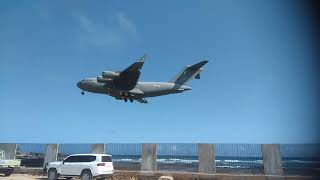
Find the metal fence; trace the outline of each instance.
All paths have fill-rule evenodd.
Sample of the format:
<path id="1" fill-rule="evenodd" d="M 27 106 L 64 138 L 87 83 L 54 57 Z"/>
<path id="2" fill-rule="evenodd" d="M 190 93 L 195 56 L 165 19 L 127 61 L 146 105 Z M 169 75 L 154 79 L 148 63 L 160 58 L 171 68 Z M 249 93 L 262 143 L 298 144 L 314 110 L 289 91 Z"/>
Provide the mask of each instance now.
<path id="1" fill-rule="evenodd" d="M 319 175 L 320 165 L 320 144 L 283 144 L 281 145 L 280 146 L 280 151 L 281 153 L 284 172 L 284 174 L 289 175 L 297 175 L 295 174 L 304 175 Z"/>
<path id="2" fill-rule="evenodd" d="M 21 166 L 30 167 L 42 167 L 42 166 L 44 162 L 44 158 L 46 149 L 46 145 L 44 144 L 30 144 L 25 143 L 27 144 L 18 144 L 17 146 L 16 157 L 17 159 L 21 159 Z"/>
<path id="3" fill-rule="evenodd" d="M 257 174 L 263 174 L 263 162 L 261 144 L 215 144 L 215 164 L 217 173 L 234 173 Z M 320 144 L 281 144 L 280 150 L 284 172 L 287 175 L 320 175 Z M 166 144 L 157 144 L 157 171 L 164 171 L 189 172 L 198 172 L 199 165 L 198 156 L 198 144 L 182 144 L 176 143 Z M 105 144 L 105 153 L 112 155 L 115 169 L 118 170 L 132 170 L 139 171 L 141 167 L 142 144 L 116 144 Z M 44 162 L 44 158 L 46 150 L 46 144 L 17 144 L 16 158 L 21 159 L 21 166 L 30 167 L 42 167 Z M 92 144 L 60 144 L 57 159 L 62 161 L 67 155 L 78 153 L 90 153 L 92 149 Z"/>
<path id="4" fill-rule="evenodd" d="M 157 167 L 158 171 L 170 171 L 191 172 L 198 172 L 198 165 L 199 167 L 198 158 L 198 148 L 197 144 L 157 144 Z"/>
<path id="5" fill-rule="evenodd" d="M 62 161 L 64 159 L 68 156 L 72 154 L 81 154 L 90 153 L 91 148 L 92 144 L 59 144 L 58 158 L 57 156 L 58 161 Z"/>
<path id="6" fill-rule="evenodd" d="M 133 170 L 137 171 L 140 170 L 141 164 L 141 150 L 142 152 L 141 144 L 107 144 L 106 148 L 107 154 L 113 155 L 112 156 L 114 167 L 115 169 L 120 170 Z"/>
<path id="7" fill-rule="evenodd" d="M 263 172 L 263 162 L 261 149 L 261 145 L 259 144 L 217 144 L 215 145 L 216 157 L 216 164 L 217 172 L 222 173 L 236 173 L 257 174 L 262 174 Z"/>

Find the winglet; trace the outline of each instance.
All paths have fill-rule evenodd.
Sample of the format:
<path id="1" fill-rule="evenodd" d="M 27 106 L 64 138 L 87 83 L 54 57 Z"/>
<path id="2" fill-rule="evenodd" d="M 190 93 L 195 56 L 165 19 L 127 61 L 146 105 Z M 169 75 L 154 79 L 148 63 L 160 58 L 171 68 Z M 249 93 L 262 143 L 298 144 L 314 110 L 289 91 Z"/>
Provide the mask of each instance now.
<path id="1" fill-rule="evenodd" d="M 142 68 L 146 57 L 146 54 L 143 55 L 145 56 L 142 56 L 139 60 L 132 64 L 126 69 L 123 71 L 122 72 L 134 71 L 139 70 Z"/>
<path id="2" fill-rule="evenodd" d="M 139 60 L 139 62 L 144 62 L 147 56 L 146 52 Z"/>

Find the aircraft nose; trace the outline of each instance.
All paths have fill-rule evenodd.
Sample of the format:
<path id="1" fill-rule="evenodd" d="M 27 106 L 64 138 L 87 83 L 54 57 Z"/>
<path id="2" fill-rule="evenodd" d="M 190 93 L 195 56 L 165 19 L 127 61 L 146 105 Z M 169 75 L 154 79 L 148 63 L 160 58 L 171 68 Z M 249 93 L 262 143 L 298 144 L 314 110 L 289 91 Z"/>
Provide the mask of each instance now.
<path id="1" fill-rule="evenodd" d="M 81 89 L 81 82 L 80 80 L 77 84 L 77 87 Z"/>

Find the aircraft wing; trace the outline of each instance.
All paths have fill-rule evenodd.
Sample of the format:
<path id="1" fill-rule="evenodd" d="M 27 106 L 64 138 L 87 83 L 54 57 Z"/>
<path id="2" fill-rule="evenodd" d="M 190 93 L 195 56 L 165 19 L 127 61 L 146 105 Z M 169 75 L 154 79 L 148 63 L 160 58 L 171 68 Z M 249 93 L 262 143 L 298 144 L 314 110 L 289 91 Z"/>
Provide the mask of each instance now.
<path id="1" fill-rule="evenodd" d="M 140 58 L 140 60 L 132 64 L 127 68 L 125 70 L 121 71 L 118 78 L 116 79 L 115 80 L 117 85 L 123 88 L 128 89 L 132 89 L 136 84 L 139 78 L 141 73 L 140 71 L 143 66 L 145 58 L 146 58 L 146 53 L 144 56 Z"/>

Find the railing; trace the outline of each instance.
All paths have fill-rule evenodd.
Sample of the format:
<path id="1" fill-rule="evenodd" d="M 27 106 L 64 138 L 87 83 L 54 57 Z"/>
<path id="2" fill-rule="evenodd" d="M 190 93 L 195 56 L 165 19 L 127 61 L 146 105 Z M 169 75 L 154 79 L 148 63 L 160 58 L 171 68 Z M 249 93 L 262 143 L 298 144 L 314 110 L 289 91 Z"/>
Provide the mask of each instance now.
<path id="1" fill-rule="evenodd" d="M 114 167 L 115 169 L 120 170 L 133 170 L 137 171 L 141 169 L 141 144 L 107 144 L 107 150 L 106 148 L 107 154 L 113 155 L 112 156 Z"/>
<path id="2" fill-rule="evenodd" d="M 299 174 L 300 175 L 319 175 L 320 159 L 320 145 L 318 144 L 283 144 L 281 145 L 280 146 L 280 151 L 281 153 L 284 172 L 284 174 L 291 175 Z"/>
<path id="3" fill-rule="evenodd" d="M 157 144 L 157 170 L 160 171 L 170 171 L 191 172 L 198 172 L 198 168 L 199 164 L 198 159 L 198 148 L 197 144 Z"/>
<path id="4" fill-rule="evenodd" d="M 236 173 L 257 174 L 262 174 L 263 172 L 263 159 L 262 154 L 261 145 L 257 144 L 216 144 L 215 148 L 216 152 L 216 159 L 215 163 L 216 163 L 217 172 L 222 173 Z"/>
<path id="5" fill-rule="evenodd" d="M 68 156 L 72 154 L 80 154 L 89 153 L 91 149 L 92 144 L 59 144 L 59 148 L 57 158 L 58 161 L 62 161 L 64 159 Z"/>
<path id="6" fill-rule="evenodd" d="M 5 150 L 7 158 L 16 158 L 21 159 L 21 166 L 30 167 L 42 167 L 46 163 L 57 160 L 62 160 L 67 156 L 71 154 L 88 153 L 106 153 L 112 155 L 114 166 L 116 170 L 131 170 L 138 171 L 142 170 L 168 172 L 168 171 L 181 172 L 231 173 L 253 174 L 292 175 L 320 175 L 320 144 L 293 144 L 271 145 L 249 144 L 217 144 L 206 146 L 202 146 L 199 144 L 176 144 L 172 143 L 168 144 L 116 144 L 61 144 L 57 145 L 37 144 L 0 144 L 0 150 Z"/>

